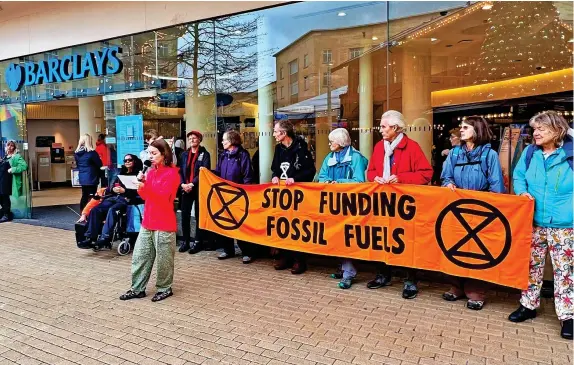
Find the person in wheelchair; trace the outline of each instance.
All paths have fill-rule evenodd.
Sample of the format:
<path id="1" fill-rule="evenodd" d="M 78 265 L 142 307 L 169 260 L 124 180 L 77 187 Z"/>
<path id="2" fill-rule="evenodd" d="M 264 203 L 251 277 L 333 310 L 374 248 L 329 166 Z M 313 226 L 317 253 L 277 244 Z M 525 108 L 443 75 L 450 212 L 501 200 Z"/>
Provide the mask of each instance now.
<path id="1" fill-rule="evenodd" d="M 126 189 L 118 177 L 115 180 L 105 191 L 104 195 L 98 198 L 102 201 L 97 206 L 92 209 L 87 218 L 87 227 L 85 233 L 86 240 L 78 243 L 78 247 L 86 249 L 93 248 L 99 249 L 104 248 L 111 248 L 113 231 L 119 217 L 118 212 L 122 213 L 126 213 L 128 205 L 135 204 L 141 204 L 142 200 L 135 189 Z M 143 166 L 142 161 L 136 156 L 132 154 L 126 154 L 124 158 L 124 164 L 121 168 L 120 175 L 130 175 L 135 176 L 142 170 Z M 100 238 L 97 237 L 101 230 Z M 94 196 L 95 200 L 99 196 Z"/>

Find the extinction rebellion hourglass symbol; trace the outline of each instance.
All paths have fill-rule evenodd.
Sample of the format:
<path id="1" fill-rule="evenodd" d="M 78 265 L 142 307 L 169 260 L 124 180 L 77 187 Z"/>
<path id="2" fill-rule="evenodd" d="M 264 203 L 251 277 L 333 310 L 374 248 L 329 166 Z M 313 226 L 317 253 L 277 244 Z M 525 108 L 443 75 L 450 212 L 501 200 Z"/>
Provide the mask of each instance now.
<path id="1" fill-rule="evenodd" d="M 483 270 L 494 267 L 502 262 L 509 253 L 511 246 L 511 230 L 509 222 L 498 209 L 491 205 L 482 201 L 473 199 L 460 199 L 450 204 L 438 215 L 435 227 L 435 233 L 438 244 L 448 260 L 463 268 Z M 458 236 L 452 232 L 466 232 Z M 504 229 L 504 234 L 498 234 Z M 494 229 L 498 233 L 493 235 Z"/>
<path id="2" fill-rule="evenodd" d="M 249 202 L 246 191 L 241 188 L 232 186 L 227 183 L 217 183 L 212 186 L 207 198 L 208 210 L 210 216 L 213 222 L 219 227 L 225 230 L 234 230 L 240 227 L 248 216 Z M 233 203 L 233 210 L 230 208 Z"/>

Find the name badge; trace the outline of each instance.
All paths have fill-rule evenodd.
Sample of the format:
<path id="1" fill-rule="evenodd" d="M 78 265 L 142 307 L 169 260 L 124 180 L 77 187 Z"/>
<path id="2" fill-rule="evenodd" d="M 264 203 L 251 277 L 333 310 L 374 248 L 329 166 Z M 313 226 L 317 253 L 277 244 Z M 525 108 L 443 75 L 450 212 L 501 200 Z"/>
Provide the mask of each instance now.
<path id="1" fill-rule="evenodd" d="M 198 161 L 202 161 L 203 159 L 204 153 L 202 152 L 198 157 Z"/>

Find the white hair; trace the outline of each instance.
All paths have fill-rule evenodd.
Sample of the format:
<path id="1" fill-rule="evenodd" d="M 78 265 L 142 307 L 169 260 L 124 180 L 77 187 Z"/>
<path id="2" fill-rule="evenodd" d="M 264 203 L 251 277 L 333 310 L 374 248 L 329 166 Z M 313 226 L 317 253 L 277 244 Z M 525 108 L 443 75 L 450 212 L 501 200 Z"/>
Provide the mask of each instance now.
<path id="1" fill-rule="evenodd" d="M 348 132 L 345 128 L 338 128 L 329 133 L 328 139 L 329 137 L 329 139 L 343 148 L 348 146 L 351 145 L 351 140 L 350 136 Z"/>
<path id="2" fill-rule="evenodd" d="M 381 117 L 381 122 L 384 118 L 385 119 L 387 120 L 389 125 L 391 126 L 395 126 L 397 127 L 397 131 L 398 133 L 403 132 L 406 127 L 406 124 L 404 116 L 400 112 L 393 110 L 389 110 L 384 113 L 383 113 Z"/>

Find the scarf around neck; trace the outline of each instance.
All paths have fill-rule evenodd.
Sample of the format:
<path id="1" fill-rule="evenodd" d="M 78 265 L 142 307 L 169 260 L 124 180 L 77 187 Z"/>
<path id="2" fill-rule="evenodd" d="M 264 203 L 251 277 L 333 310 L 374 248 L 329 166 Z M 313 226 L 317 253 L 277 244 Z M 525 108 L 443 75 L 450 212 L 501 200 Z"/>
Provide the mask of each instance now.
<path id="1" fill-rule="evenodd" d="M 404 135 L 405 134 L 401 133 L 395 138 L 395 140 L 391 143 L 385 140 L 384 143 L 385 157 L 384 155 L 383 178 L 385 179 L 389 178 L 391 175 L 391 157 L 393 154 L 394 150 L 398 144 L 402 141 Z"/>
<path id="2" fill-rule="evenodd" d="M 341 163 L 345 157 L 347 153 L 350 148 L 350 146 L 347 146 L 340 150 L 341 151 L 334 152 L 335 158 L 337 163 Z"/>

